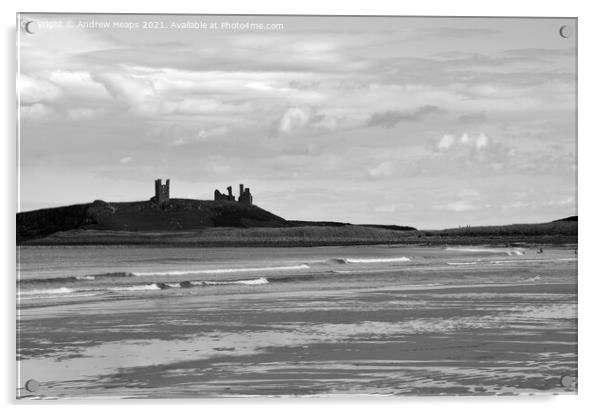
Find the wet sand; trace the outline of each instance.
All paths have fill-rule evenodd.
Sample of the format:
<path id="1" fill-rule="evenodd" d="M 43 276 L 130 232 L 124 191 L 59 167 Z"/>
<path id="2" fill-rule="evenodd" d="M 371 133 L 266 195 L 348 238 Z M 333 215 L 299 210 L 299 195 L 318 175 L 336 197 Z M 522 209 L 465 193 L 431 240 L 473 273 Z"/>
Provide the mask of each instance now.
<path id="1" fill-rule="evenodd" d="M 350 279 L 345 289 L 338 283 L 305 282 L 301 287 L 245 286 L 219 294 L 193 292 L 45 306 L 23 306 L 20 311 L 20 371 L 18 396 L 22 398 L 152 397 L 307 396 L 358 395 L 464 395 L 576 393 L 576 388 L 560 385 L 561 375 L 577 376 L 577 285 L 575 261 L 537 262 L 515 262 L 508 258 L 508 263 L 490 268 L 430 268 L 427 279 L 453 275 L 454 284 L 395 282 L 395 278 L 375 286 Z M 34 377 L 42 386 L 32 394 L 22 388 L 24 382 Z M 559 251 L 554 257 L 569 257 L 569 251 Z M 476 274 L 487 282 L 469 281 Z"/>

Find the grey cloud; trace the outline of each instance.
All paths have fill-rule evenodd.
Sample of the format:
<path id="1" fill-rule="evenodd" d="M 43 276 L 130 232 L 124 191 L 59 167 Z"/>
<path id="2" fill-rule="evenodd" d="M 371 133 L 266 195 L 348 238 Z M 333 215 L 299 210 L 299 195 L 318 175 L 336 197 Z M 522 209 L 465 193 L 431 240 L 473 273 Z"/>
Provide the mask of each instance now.
<path id="1" fill-rule="evenodd" d="M 395 126 L 400 122 L 405 121 L 415 122 L 416 121 L 420 121 L 427 117 L 446 113 L 445 110 L 433 105 L 425 105 L 427 106 L 422 106 L 413 111 L 389 111 L 374 113 L 367 122 L 367 126 L 375 127 L 379 126 L 387 128 L 391 128 Z"/>
<path id="2" fill-rule="evenodd" d="M 488 118 L 485 112 L 481 112 L 477 113 L 474 113 L 462 115 L 458 117 L 458 120 L 463 123 L 472 123 L 483 122 L 487 120 L 488 120 Z"/>

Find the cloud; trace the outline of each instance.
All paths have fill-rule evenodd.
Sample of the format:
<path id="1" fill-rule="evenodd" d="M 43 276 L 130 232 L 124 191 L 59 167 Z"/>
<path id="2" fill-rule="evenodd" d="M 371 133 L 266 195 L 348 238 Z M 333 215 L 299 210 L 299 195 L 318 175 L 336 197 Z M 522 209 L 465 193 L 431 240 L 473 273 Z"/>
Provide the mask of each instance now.
<path id="1" fill-rule="evenodd" d="M 172 143 L 173 145 L 178 146 L 187 144 L 195 142 L 206 141 L 214 137 L 226 135 L 231 131 L 228 127 L 224 126 L 220 126 L 212 128 L 199 130 L 196 134 L 194 134 L 187 136 L 181 136 L 175 139 Z"/>
<path id="2" fill-rule="evenodd" d="M 460 200 L 441 205 L 436 205 L 432 208 L 438 210 L 443 210 L 455 212 L 459 212 L 474 211 L 481 208 L 477 205 L 464 200 Z"/>
<path id="3" fill-rule="evenodd" d="M 279 131 L 285 133 L 289 133 L 296 129 L 306 126 L 309 122 L 312 116 L 311 109 L 294 107 L 288 109 L 284 114 L 280 120 L 278 128 Z"/>
<path id="4" fill-rule="evenodd" d="M 325 114 L 321 114 L 315 116 L 312 122 L 312 126 L 329 130 L 334 131 L 338 126 L 338 121 L 336 118 L 324 115 Z"/>
<path id="5" fill-rule="evenodd" d="M 547 206 L 555 207 L 559 207 L 571 205 L 576 205 L 576 204 L 574 196 L 569 196 L 559 199 L 554 199 L 547 202 Z"/>
<path id="6" fill-rule="evenodd" d="M 105 73 L 95 76 L 94 79 L 103 85 L 113 97 L 117 101 L 138 113 L 157 113 L 159 104 L 156 99 L 157 93 L 151 80 L 141 77 L 133 76 L 127 73 L 113 73 Z"/>
<path id="7" fill-rule="evenodd" d="M 289 107 L 277 122 L 277 129 L 279 133 L 289 134 L 307 127 L 330 130 L 332 131 L 338 128 L 338 121 L 335 117 L 322 113 L 317 113 L 314 108 L 307 106 L 301 107 Z"/>
<path id="8" fill-rule="evenodd" d="M 94 80 L 88 71 L 74 71 L 59 70 L 53 71 L 48 75 L 48 80 L 54 84 L 60 86 L 60 88 L 70 95 L 80 96 L 94 99 L 105 98 L 109 97 L 109 94 L 105 87 L 100 83 Z"/>
<path id="9" fill-rule="evenodd" d="M 482 133 L 478 135 L 478 136 L 475 140 L 475 147 L 478 149 L 483 149 L 487 147 L 489 142 L 489 138 L 484 134 Z"/>
<path id="10" fill-rule="evenodd" d="M 66 114 L 68 119 L 76 121 L 92 119 L 100 113 L 101 111 L 90 108 L 76 108 L 74 109 L 68 109 Z"/>
<path id="11" fill-rule="evenodd" d="M 125 156 L 119 160 L 119 163 L 124 164 L 128 164 L 132 162 L 135 159 L 130 156 Z"/>
<path id="12" fill-rule="evenodd" d="M 481 133 L 477 135 L 470 135 L 465 133 L 459 137 L 453 134 L 444 134 L 435 146 L 435 151 L 449 151 L 456 148 L 461 149 L 461 148 L 474 149 L 478 151 L 484 151 L 490 144 L 490 140 L 487 135 Z"/>
<path id="13" fill-rule="evenodd" d="M 443 135 L 439 142 L 437 146 L 438 149 L 442 150 L 446 150 L 450 148 L 455 144 L 456 140 L 455 136 L 451 134 L 447 134 Z"/>
<path id="14" fill-rule="evenodd" d="M 458 117 L 458 120 L 463 123 L 471 123 L 484 122 L 488 120 L 488 118 L 485 112 L 480 112 L 478 113 L 474 113 L 462 115 Z"/>
<path id="15" fill-rule="evenodd" d="M 21 73 L 18 77 L 18 83 L 17 83 L 21 104 L 31 104 L 54 101 L 62 95 L 62 90 L 58 86 L 51 82 L 38 77 L 29 76 Z"/>
<path id="16" fill-rule="evenodd" d="M 369 168 L 368 171 L 369 176 L 375 178 L 391 176 L 393 173 L 393 169 L 392 165 L 388 162 L 383 162 L 372 168 Z"/>
<path id="17" fill-rule="evenodd" d="M 226 134 L 230 131 L 228 127 L 223 126 L 219 126 L 221 127 L 217 127 L 206 130 L 204 129 L 200 130 L 197 135 L 199 139 L 207 139 L 213 136 L 220 136 Z"/>
<path id="18" fill-rule="evenodd" d="M 427 117 L 433 115 L 439 115 L 445 113 L 445 111 L 438 107 L 433 105 L 426 105 L 420 107 L 413 111 L 390 111 L 380 112 L 372 114 L 367 122 L 367 126 L 380 126 L 390 128 L 395 126 L 402 121 L 409 121 L 413 122 L 422 120 Z"/>
<path id="19" fill-rule="evenodd" d="M 57 113 L 50 107 L 44 104 L 40 103 L 36 103 L 31 105 L 22 105 L 20 108 L 20 116 L 22 120 L 34 120 L 38 121 L 41 120 L 45 120 L 56 117 Z"/>

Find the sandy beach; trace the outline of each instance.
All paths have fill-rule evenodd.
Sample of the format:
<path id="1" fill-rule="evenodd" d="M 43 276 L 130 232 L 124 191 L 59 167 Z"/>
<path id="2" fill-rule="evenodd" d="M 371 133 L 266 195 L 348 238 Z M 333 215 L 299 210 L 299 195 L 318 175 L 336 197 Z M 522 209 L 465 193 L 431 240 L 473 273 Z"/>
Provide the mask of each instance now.
<path id="1" fill-rule="evenodd" d="M 538 255 L 535 249 L 421 248 L 370 246 L 267 250 L 262 252 L 240 250 L 226 262 L 221 250 L 209 250 L 203 258 L 196 249 L 138 249 L 120 253 L 125 257 L 146 257 L 127 261 L 113 260 L 113 264 L 127 272 L 140 267 L 142 275 L 103 280 L 84 277 L 107 265 L 100 259 L 95 268 L 78 268 L 80 280 L 57 281 L 51 264 L 40 270 L 44 249 L 22 249 L 18 326 L 19 398 L 128 398 L 266 396 L 550 394 L 576 392 L 575 388 L 560 385 L 562 375 L 577 376 L 577 263 L 573 248 L 555 248 Z M 55 249 L 51 256 L 66 254 L 88 254 L 86 248 Z M 32 377 L 40 383 L 39 391 L 29 392 L 22 387 Z M 186 271 L 174 263 L 185 263 Z"/>

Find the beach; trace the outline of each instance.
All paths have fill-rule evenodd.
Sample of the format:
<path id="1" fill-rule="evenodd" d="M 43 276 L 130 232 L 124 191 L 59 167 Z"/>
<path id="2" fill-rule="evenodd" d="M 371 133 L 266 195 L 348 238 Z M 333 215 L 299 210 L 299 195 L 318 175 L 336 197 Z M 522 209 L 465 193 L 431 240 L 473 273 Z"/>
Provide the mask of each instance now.
<path id="1" fill-rule="evenodd" d="M 576 387 L 561 385 L 561 376 L 577 377 L 577 256 L 574 247 L 556 246 L 539 253 L 537 248 L 469 246 L 437 247 L 375 245 L 365 246 L 297 248 L 160 248 L 136 246 L 30 246 L 18 248 L 18 325 L 18 399 L 169 398 L 281 396 L 505 395 L 577 393 Z M 41 385 L 33 393 L 24 388 L 25 382 L 33 378 Z"/>

